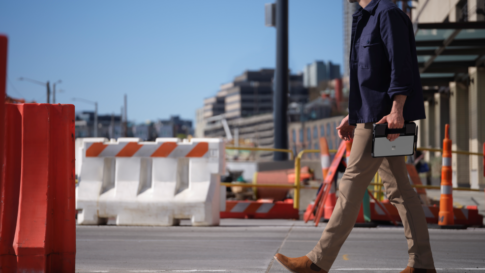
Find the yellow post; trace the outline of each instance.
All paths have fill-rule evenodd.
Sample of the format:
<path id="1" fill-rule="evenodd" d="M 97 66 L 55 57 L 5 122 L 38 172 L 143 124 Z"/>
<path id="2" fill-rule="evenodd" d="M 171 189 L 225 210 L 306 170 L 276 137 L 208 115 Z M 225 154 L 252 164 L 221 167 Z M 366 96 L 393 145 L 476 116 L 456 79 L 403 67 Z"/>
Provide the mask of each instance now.
<path id="1" fill-rule="evenodd" d="M 295 209 L 299 209 L 300 193 L 300 175 L 301 165 L 300 160 L 301 160 L 300 156 L 297 156 L 295 159 L 295 183 L 294 200 L 293 198 L 294 203 L 294 207 Z"/>
<path id="2" fill-rule="evenodd" d="M 378 187 L 379 181 L 379 175 L 377 171 L 374 178 L 374 184 L 375 182 L 374 189 L 374 198 L 378 199 L 378 195 L 379 185 Z"/>

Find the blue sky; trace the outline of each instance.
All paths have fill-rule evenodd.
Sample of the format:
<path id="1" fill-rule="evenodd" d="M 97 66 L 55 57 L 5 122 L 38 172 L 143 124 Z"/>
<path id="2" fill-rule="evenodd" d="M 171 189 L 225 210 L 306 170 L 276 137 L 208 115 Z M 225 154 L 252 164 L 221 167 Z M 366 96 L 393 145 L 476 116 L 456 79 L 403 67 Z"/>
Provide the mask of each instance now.
<path id="1" fill-rule="evenodd" d="M 13 97 L 46 102 L 45 88 L 31 83 L 19 81 L 18 77 L 26 77 L 41 81 L 62 81 L 58 88 L 65 92 L 57 94 L 57 103 L 75 103 L 77 111 L 94 109 L 90 104 L 72 101 L 73 96 L 99 102 L 99 114 L 119 114 L 123 101 L 123 95 L 128 94 L 128 119 L 139 122 L 179 115 L 183 118 L 194 119 L 196 109 L 202 107 L 204 98 L 214 95 L 221 84 L 229 82 L 244 71 L 275 67 L 275 28 L 264 27 L 264 4 L 273 0 L 162 0 L 126 1 L 122 0 L 44 1 L 0 1 L 0 33 L 9 35 L 9 53 L 7 93 Z M 300 72 L 305 65 L 316 60 L 329 60 L 342 65 L 343 54 L 342 15 L 342 0 L 290 0 L 290 67 L 293 72 Z"/>

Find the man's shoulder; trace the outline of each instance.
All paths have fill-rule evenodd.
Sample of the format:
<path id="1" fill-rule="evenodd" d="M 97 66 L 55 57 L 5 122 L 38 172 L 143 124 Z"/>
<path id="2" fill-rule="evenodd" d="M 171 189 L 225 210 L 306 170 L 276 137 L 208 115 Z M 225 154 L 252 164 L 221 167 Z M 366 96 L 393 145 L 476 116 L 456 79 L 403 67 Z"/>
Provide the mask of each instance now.
<path id="1" fill-rule="evenodd" d="M 402 12 L 402 10 L 395 4 L 389 0 L 380 0 L 380 1 L 377 7 L 376 6 L 375 14 L 378 15 L 382 13 L 393 12 L 393 11 Z"/>

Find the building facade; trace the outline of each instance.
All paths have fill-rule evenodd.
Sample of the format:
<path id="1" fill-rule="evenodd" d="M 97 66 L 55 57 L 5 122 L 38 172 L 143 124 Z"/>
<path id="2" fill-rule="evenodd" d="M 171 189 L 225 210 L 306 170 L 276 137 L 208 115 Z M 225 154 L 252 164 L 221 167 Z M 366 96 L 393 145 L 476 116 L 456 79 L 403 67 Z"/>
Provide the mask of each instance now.
<path id="1" fill-rule="evenodd" d="M 122 120 L 120 115 L 116 115 L 98 115 L 98 124 L 97 137 L 102 137 L 110 139 L 113 138 L 118 138 L 122 136 Z M 94 112 L 90 111 L 81 111 L 75 113 L 75 138 L 94 137 Z"/>
<path id="2" fill-rule="evenodd" d="M 345 116 L 337 116 L 304 122 L 293 122 L 288 125 L 289 135 L 289 148 L 296 154 L 303 150 L 307 150 L 311 149 L 320 150 L 319 138 L 325 137 L 327 141 L 329 150 L 337 149 L 342 141 L 338 136 L 336 128 Z M 304 159 L 309 159 L 320 160 L 320 153 L 310 153 L 304 155 Z"/>
<path id="3" fill-rule="evenodd" d="M 273 85 L 274 69 L 262 69 L 258 71 L 245 71 L 243 74 L 236 77 L 233 82 L 222 85 L 216 96 L 208 98 L 204 100 L 204 119 L 221 115 L 228 120 L 254 116 L 271 113 L 273 112 Z M 302 102 L 307 102 L 308 96 L 308 92 L 303 86 L 303 75 L 290 75 L 289 94 L 289 102 L 295 101 Z"/>
<path id="4" fill-rule="evenodd" d="M 329 81 L 334 79 L 341 78 L 340 69 L 340 65 L 334 64 L 330 61 L 326 62 L 320 61 L 316 61 L 306 66 L 305 66 L 303 74 L 303 85 L 307 88 L 318 87 L 322 81 Z"/>
<path id="5" fill-rule="evenodd" d="M 419 129 L 418 147 L 436 148 L 441 149 L 445 132 L 445 125 L 450 124 L 450 138 L 452 142 L 452 150 L 457 150 L 482 153 L 485 140 L 485 76 L 485 0 L 421 0 L 413 1 L 412 18 L 415 28 L 416 46 L 421 75 L 421 82 L 424 90 L 425 100 L 426 119 L 418 121 Z M 483 157 L 471 155 L 452 154 L 452 180 L 454 186 L 477 188 L 485 188 L 485 180 L 483 166 Z M 425 152 L 426 160 L 439 162 L 441 153 Z"/>

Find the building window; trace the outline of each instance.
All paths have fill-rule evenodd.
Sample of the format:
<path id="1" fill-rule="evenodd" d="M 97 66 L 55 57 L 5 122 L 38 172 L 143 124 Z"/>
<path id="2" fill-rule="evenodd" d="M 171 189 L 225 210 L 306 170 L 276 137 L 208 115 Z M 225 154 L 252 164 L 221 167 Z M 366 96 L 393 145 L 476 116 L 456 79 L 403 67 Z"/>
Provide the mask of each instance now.
<path id="1" fill-rule="evenodd" d="M 307 128 L 307 141 L 310 142 L 311 140 L 311 129 L 309 128 Z"/>
<path id="2" fill-rule="evenodd" d="M 299 142 L 302 143 L 303 143 L 303 130 L 301 127 L 299 130 Z"/>
<path id="3" fill-rule="evenodd" d="M 328 146 L 329 150 L 332 150 L 333 148 L 333 141 L 330 137 L 328 140 Z"/>
<path id="4" fill-rule="evenodd" d="M 325 132 L 324 127 L 323 125 L 320 125 L 320 136 L 323 137 L 325 136 Z"/>
<path id="5" fill-rule="evenodd" d="M 318 133 L 317 126 L 314 126 L 313 131 L 313 138 L 316 139 L 318 138 Z"/>
<path id="6" fill-rule="evenodd" d="M 317 150 L 319 150 L 319 144 L 317 143 L 314 144 L 314 149 Z M 318 158 L 319 153 L 314 153 L 315 158 Z"/>
<path id="7" fill-rule="evenodd" d="M 331 130 L 330 126 L 331 127 L 330 123 L 327 123 L 327 132 L 326 132 L 328 137 L 329 135 L 330 137 Z"/>
<path id="8" fill-rule="evenodd" d="M 296 137 L 296 133 L 295 129 L 292 129 L 292 138 L 293 142 L 296 142 L 297 141 Z"/>
<path id="9" fill-rule="evenodd" d="M 336 137 L 337 136 L 338 138 L 338 134 L 336 129 L 335 129 L 337 126 L 336 122 L 333 122 L 334 133 Z"/>

